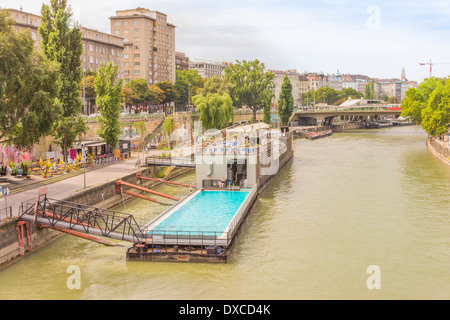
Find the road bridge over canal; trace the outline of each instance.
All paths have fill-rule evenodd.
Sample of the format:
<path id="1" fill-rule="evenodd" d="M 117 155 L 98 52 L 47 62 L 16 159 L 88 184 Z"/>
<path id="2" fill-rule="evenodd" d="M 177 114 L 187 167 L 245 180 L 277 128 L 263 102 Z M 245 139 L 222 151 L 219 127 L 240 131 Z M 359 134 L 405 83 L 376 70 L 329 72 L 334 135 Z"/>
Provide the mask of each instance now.
<path id="1" fill-rule="evenodd" d="M 333 109 L 329 109 L 305 111 L 298 111 L 294 113 L 291 119 L 291 124 L 296 125 L 316 125 L 318 120 L 321 120 L 323 125 L 327 126 L 332 124 L 334 118 L 339 117 L 344 121 L 375 121 L 384 116 L 391 116 L 395 118 L 401 115 L 402 111 L 400 108 L 391 109 L 379 107 L 381 108 L 371 107 L 373 108 L 344 109 L 346 110 Z"/>

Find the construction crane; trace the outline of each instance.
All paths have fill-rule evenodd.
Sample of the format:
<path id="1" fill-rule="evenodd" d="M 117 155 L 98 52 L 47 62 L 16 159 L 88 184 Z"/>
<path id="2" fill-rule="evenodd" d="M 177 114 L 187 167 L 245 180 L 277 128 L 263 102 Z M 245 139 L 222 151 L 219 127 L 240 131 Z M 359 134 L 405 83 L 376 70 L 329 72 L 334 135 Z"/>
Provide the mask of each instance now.
<path id="1" fill-rule="evenodd" d="M 432 76 L 432 66 L 438 64 L 450 64 L 450 63 L 433 63 L 431 59 L 430 58 L 430 62 L 423 63 L 419 63 L 419 65 L 429 65 L 430 67 L 430 79 Z"/>

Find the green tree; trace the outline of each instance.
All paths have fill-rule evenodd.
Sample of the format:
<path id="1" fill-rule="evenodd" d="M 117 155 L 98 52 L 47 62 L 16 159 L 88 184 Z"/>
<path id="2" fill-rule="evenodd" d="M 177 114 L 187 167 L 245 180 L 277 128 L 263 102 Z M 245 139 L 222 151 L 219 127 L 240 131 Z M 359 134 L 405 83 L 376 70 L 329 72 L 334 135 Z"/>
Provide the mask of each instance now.
<path id="1" fill-rule="evenodd" d="M 220 77 L 214 74 L 211 78 L 207 78 L 204 82 L 204 86 L 198 90 L 198 93 L 203 95 L 205 96 L 210 93 L 217 93 L 221 95 L 225 94 L 225 93 L 230 95 L 233 87 L 233 85 L 225 79 Z"/>
<path id="2" fill-rule="evenodd" d="M 294 99 L 292 93 L 292 85 L 287 75 L 283 79 L 279 96 L 277 103 L 278 104 L 277 108 L 280 119 L 282 125 L 286 125 L 288 123 L 291 116 L 293 112 L 294 106 Z"/>
<path id="3" fill-rule="evenodd" d="M 267 91 L 273 91 L 274 87 L 273 81 L 274 75 L 272 72 L 266 72 L 264 63 L 262 63 L 258 60 L 250 61 L 243 60 L 242 62 L 236 61 L 237 63 L 225 69 L 225 74 L 224 78 L 233 85 L 231 92 L 231 96 L 235 105 L 241 107 L 245 105 L 252 109 L 253 113 L 253 119 L 256 119 L 256 112 L 262 107 L 265 100 L 270 93 Z"/>
<path id="4" fill-rule="evenodd" d="M 431 93 L 429 98 L 427 102 L 427 106 L 421 112 L 422 120 L 421 124 L 424 129 L 429 135 L 437 137 L 448 132 L 450 124 L 450 80 L 446 80 L 446 83 L 439 82 L 435 90 Z"/>
<path id="5" fill-rule="evenodd" d="M 150 90 L 149 84 L 148 83 L 146 79 L 142 78 L 137 78 L 139 79 L 133 79 L 128 82 L 123 86 L 132 90 L 132 94 L 126 98 L 128 98 L 132 99 L 131 100 L 132 104 L 137 104 L 141 103 L 150 102 L 154 100 L 154 98 L 153 94 Z"/>
<path id="6" fill-rule="evenodd" d="M 90 110 L 91 105 L 94 101 L 95 102 L 96 95 L 95 90 L 95 75 L 89 74 L 90 75 L 85 75 L 80 82 L 79 86 L 80 88 L 80 94 L 83 98 L 84 99 L 83 103 L 83 107 L 84 109 L 84 104 L 86 104 L 86 108 L 85 113 L 88 113 L 88 110 Z"/>
<path id="7" fill-rule="evenodd" d="M 178 93 L 175 87 L 171 82 L 167 81 L 163 81 L 155 84 L 155 86 L 162 90 L 164 95 L 164 99 L 160 102 L 165 105 L 174 101 L 177 99 Z"/>
<path id="8" fill-rule="evenodd" d="M 352 88 L 343 88 L 340 93 L 340 97 L 346 99 L 350 98 L 354 99 L 358 99 L 363 98 L 363 94 L 360 92 Z"/>
<path id="9" fill-rule="evenodd" d="M 417 88 L 411 88 L 407 90 L 404 98 L 401 105 L 402 109 L 402 116 L 411 119 L 411 121 L 419 125 L 421 124 L 422 120 L 422 110 L 426 108 L 428 103 L 429 98 L 431 94 L 442 80 L 433 77 L 424 80 Z"/>
<path id="10" fill-rule="evenodd" d="M 375 87 L 375 83 L 373 79 L 371 81 L 366 84 L 365 91 L 364 99 L 368 99 L 371 100 L 376 98 Z"/>
<path id="11" fill-rule="evenodd" d="M 40 137 L 51 133 L 51 128 L 55 120 L 62 111 L 57 99 L 58 89 L 59 66 L 56 62 L 51 62 L 35 50 L 30 31 L 16 31 L 12 26 L 15 22 L 8 18 L 8 11 L 0 11 L 0 136 L 0 143 L 14 145 L 18 147 L 29 147 L 38 142 Z"/>
<path id="12" fill-rule="evenodd" d="M 209 94 L 206 96 L 200 95 L 200 94 L 193 97 L 193 102 L 200 114 L 199 120 L 200 120 L 202 124 L 202 128 L 205 130 L 212 129 L 222 129 L 229 122 L 234 121 L 234 111 L 233 102 L 230 96 L 226 94 L 221 95 L 216 93 L 217 94 Z"/>
<path id="13" fill-rule="evenodd" d="M 178 94 L 175 99 L 176 106 L 185 106 L 190 103 L 189 99 L 197 94 L 198 90 L 203 87 L 204 82 L 203 78 L 199 75 L 197 70 L 176 70 L 176 77 L 175 88 Z"/>
<path id="14" fill-rule="evenodd" d="M 39 30 L 42 40 L 40 45 L 43 53 L 49 60 L 58 62 L 60 67 L 60 76 L 57 82 L 59 89 L 58 98 L 62 106 L 62 114 L 56 122 L 53 128 L 53 134 L 56 143 L 62 147 L 63 151 L 64 159 L 67 160 L 67 153 L 77 138 L 81 136 L 87 129 L 85 121 L 81 114 L 82 108 L 82 104 L 79 95 L 79 84 L 82 78 L 81 61 L 81 55 L 83 49 L 81 39 L 81 32 L 79 28 L 69 28 L 71 13 L 68 7 L 66 0 L 51 0 L 49 5 L 43 4 L 41 11 L 41 23 Z"/>
<path id="15" fill-rule="evenodd" d="M 95 82 L 96 102 L 99 109 L 100 115 L 97 119 L 100 125 L 98 132 L 99 136 L 103 139 L 110 148 L 113 149 L 118 145 L 119 141 L 120 127 L 119 120 L 121 108 L 122 90 L 122 79 L 118 80 L 118 65 L 113 66 L 112 62 L 110 62 L 106 65 L 103 63 L 97 71 Z"/>
<path id="16" fill-rule="evenodd" d="M 167 115 L 169 116 L 166 116 L 163 122 L 163 124 L 162 126 L 165 133 L 166 133 L 167 139 L 169 146 L 171 145 L 171 135 L 175 128 L 175 124 L 171 115 Z"/>

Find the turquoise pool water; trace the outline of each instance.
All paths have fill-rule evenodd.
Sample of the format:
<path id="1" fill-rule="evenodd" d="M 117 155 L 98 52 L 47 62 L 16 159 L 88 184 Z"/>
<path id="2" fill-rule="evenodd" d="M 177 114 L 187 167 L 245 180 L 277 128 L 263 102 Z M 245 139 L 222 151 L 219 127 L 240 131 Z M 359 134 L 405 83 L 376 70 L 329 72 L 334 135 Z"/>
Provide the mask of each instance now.
<path id="1" fill-rule="evenodd" d="M 193 234 L 201 232 L 205 235 L 208 231 L 215 236 L 215 232 L 222 233 L 226 228 L 249 193 L 248 191 L 203 191 L 196 195 L 181 207 L 176 210 L 153 229 L 152 233 L 159 233 L 158 231 L 166 233 L 173 233 L 184 234 L 184 232 Z"/>

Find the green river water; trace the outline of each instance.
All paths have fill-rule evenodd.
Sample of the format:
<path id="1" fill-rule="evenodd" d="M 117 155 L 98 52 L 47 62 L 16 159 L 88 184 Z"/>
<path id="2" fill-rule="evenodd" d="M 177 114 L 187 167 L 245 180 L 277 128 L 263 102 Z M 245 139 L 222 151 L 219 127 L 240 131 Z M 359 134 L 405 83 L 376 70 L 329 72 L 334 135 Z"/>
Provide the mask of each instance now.
<path id="1" fill-rule="evenodd" d="M 129 262 L 124 258 L 128 243 L 121 247 L 109 247 L 67 235 L 0 272 L 0 299 L 215 299 L 430 299 L 450 299 L 450 168 L 433 157 L 425 147 L 426 135 L 421 128 L 410 126 L 338 134 L 314 141 L 303 139 L 294 140 L 294 159 L 261 194 L 254 207 L 248 223 L 228 264 L 196 264 L 153 262 Z M 115 209 L 140 215 L 148 213 L 153 205 L 147 201 L 139 199 Z M 80 273 L 80 288 L 71 289 L 67 284 L 69 266 L 78 266 Z M 377 281 L 379 287 L 370 290 L 367 279 L 373 274 L 367 271 L 369 266 L 378 266 Z M 174 194 L 180 190 L 167 186 L 159 189 Z M 195 181 L 193 173 L 178 180 L 189 182 Z"/>

